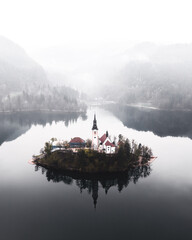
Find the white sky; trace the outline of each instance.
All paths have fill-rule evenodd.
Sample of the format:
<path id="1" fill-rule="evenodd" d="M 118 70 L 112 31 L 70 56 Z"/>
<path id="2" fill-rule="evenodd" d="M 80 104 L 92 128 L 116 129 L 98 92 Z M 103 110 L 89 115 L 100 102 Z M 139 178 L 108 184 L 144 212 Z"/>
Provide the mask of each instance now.
<path id="1" fill-rule="evenodd" d="M 27 50 L 55 45 L 66 45 L 81 44 L 89 46 L 95 44 L 132 41 L 178 42 L 192 42 L 192 33 L 191 29 L 192 19 L 192 1 L 182 0 L 90 0 L 0 0 L 0 34 L 9 38 L 25 48 Z"/>

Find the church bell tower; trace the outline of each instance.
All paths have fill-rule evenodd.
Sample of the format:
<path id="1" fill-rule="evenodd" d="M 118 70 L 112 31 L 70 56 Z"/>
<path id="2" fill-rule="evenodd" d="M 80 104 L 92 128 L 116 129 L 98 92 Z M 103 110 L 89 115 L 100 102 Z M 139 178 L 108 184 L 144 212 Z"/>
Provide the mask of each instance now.
<path id="1" fill-rule="evenodd" d="M 98 129 L 97 125 L 96 114 L 94 114 L 94 117 L 92 131 L 92 148 L 95 150 L 97 150 L 99 146 L 99 142 Z"/>

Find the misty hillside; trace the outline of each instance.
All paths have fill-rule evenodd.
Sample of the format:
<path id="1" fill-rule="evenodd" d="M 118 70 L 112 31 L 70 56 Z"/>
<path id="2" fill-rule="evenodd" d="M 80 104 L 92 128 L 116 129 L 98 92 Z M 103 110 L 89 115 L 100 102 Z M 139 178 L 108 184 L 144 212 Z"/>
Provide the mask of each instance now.
<path id="1" fill-rule="evenodd" d="M 42 67 L 29 57 L 26 53 L 21 47 L 9 40 L 1 36 L 0 37 L 0 91 L 1 95 L 8 94 L 32 87 L 36 85 L 42 85 L 46 83 L 46 75 Z"/>
<path id="2" fill-rule="evenodd" d="M 94 46 L 93 48 L 85 47 L 75 48 L 64 46 L 60 46 L 44 49 L 37 53 L 35 57 L 48 71 L 51 78 L 59 85 L 64 83 L 86 93 L 93 97 L 101 97 L 107 100 L 111 100 L 128 104 L 136 104 L 140 103 L 150 105 L 164 109 L 188 109 L 192 110 L 192 83 L 191 79 L 192 75 L 192 44 L 179 44 L 161 45 L 145 42 L 138 44 L 128 44 L 112 46 L 113 45 Z"/>
<path id="3" fill-rule="evenodd" d="M 22 48 L 13 42 L 3 37 L 0 37 L 0 111 L 7 111 L 48 110 L 71 111 L 77 111 L 84 110 L 85 108 L 84 104 L 80 103 L 79 93 L 69 87 L 63 86 L 57 87 L 52 85 L 48 79 L 46 74 L 43 68 L 31 58 L 30 58 Z"/>
<path id="4" fill-rule="evenodd" d="M 124 55 L 122 60 L 120 55 L 116 56 L 118 54 L 126 49 L 126 47 L 121 47 L 120 48 L 118 44 L 118 50 L 112 46 L 108 44 L 104 44 L 104 45 L 91 47 L 82 45 L 75 46 L 70 46 L 66 45 L 62 46 L 54 46 L 38 50 L 39 51 L 32 52 L 32 56 L 42 65 L 48 74 L 49 79 L 53 84 L 61 85 L 64 84 L 79 90 L 80 91 L 95 97 L 97 97 L 100 90 L 100 85 L 104 86 L 103 85 L 118 72 L 116 71 L 121 68 L 124 61 Z"/>
<path id="5" fill-rule="evenodd" d="M 108 84 L 110 91 L 103 91 L 103 95 L 107 96 L 108 99 L 126 103 L 146 103 L 165 109 L 188 109 L 192 110 L 192 44 L 185 45 L 181 44 L 162 46 L 147 43 L 138 45 L 133 49 L 124 53 L 131 58 L 126 65 L 120 70 Z"/>

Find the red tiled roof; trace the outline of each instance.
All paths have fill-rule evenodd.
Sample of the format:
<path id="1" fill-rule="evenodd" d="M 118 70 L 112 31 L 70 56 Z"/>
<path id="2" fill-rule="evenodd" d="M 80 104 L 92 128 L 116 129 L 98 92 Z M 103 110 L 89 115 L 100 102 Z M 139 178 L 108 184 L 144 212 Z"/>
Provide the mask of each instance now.
<path id="1" fill-rule="evenodd" d="M 99 139 L 101 142 L 102 144 L 106 139 L 106 134 L 105 134 Z"/>
<path id="2" fill-rule="evenodd" d="M 115 147 L 115 145 L 114 144 L 109 142 L 108 140 L 105 144 L 107 146 Z"/>
<path id="3" fill-rule="evenodd" d="M 85 143 L 85 141 L 79 137 L 76 137 L 72 139 L 71 140 L 69 143 Z"/>

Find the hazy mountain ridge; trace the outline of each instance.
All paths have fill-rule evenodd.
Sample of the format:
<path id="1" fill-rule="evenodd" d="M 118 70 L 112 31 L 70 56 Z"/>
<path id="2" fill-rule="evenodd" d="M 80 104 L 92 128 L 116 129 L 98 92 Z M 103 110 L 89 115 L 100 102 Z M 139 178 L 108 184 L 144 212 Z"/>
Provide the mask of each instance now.
<path id="1" fill-rule="evenodd" d="M 101 46 L 96 45 L 92 47 L 82 45 L 78 46 L 55 46 L 43 49 L 32 53 L 33 57 L 42 64 L 48 74 L 48 77 L 51 76 L 50 81 L 51 83 L 54 78 L 54 84 L 56 81 L 58 85 L 66 84 L 68 86 L 72 87 L 90 95 L 96 97 L 101 90 L 100 85 L 102 86 L 118 72 L 116 70 L 120 69 L 125 61 L 124 57 L 121 53 L 127 49 L 125 47 L 121 47 L 118 50 L 107 44 L 105 44 Z M 116 56 L 118 56 L 118 62 L 116 57 Z"/>
<path id="2" fill-rule="evenodd" d="M 192 59 L 192 44 L 185 45 L 181 44 L 162 46 L 148 45 L 146 50 L 145 45 L 138 47 L 139 51 L 135 55 L 135 59 L 133 58 L 129 61 L 125 67 L 120 70 L 118 74 L 114 77 L 110 83 L 112 90 L 104 95 L 109 99 L 127 103 L 137 103 L 146 102 L 158 107 L 165 109 L 188 109 L 192 110 L 192 83 L 191 79 Z M 129 55 L 129 52 L 125 53 Z"/>
<path id="3" fill-rule="evenodd" d="M 0 37 L 0 83 L 1 95 L 11 94 L 13 92 L 19 92 L 24 89 L 32 87 L 34 84 L 43 85 L 47 83 L 46 75 L 42 67 L 29 57 L 22 48 L 8 39 L 4 38 L 5 37 Z"/>
<path id="4" fill-rule="evenodd" d="M 48 110 L 71 111 L 85 111 L 85 105 L 80 102 L 79 93 L 71 88 L 63 86 L 57 87 L 52 85 L 48 79 L 46 73 L 42 67 L 27 55 L 23 49 L 19 46 L 11 41 L 3 37 L 0 37 L 0 111 L 9 111 Z"/>
<path id="5" fill-rule="evenodd" d="M 144 42 L 139 44 L 119 46 L 95 46 L 89 49 L 85 47 L 80 49 L 63 47 L 54 47 L 42 50 L 39 55 L 37 53 L 37 59 L 52 72 L 52 79 L 58 79 L 58 85 L 64 83 L 88 94 L 92 97 L 101 97 L 107 100 L 118 101 L 130 104 L 134 103 L 146 103 L 159 108 L 166 109 L 183 109 L 192 110 L 192 83 L 191 79 L 192 59 L 192 44 L 173 44 L 161 45 L 148 42 Z"/>

